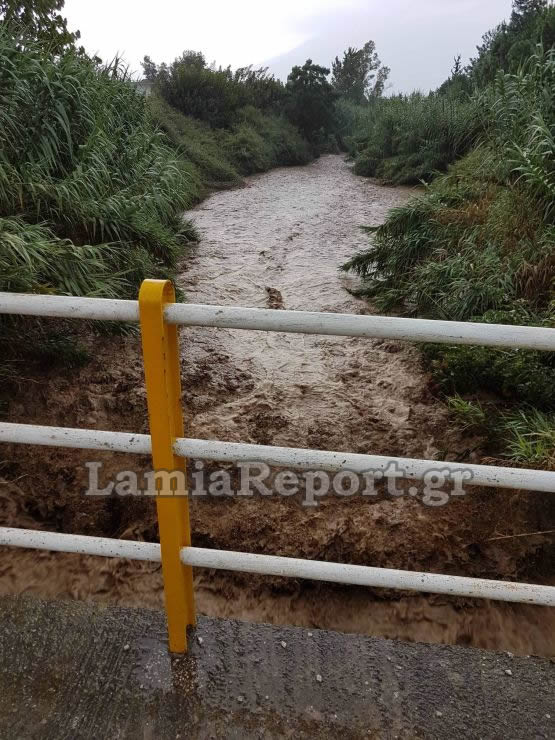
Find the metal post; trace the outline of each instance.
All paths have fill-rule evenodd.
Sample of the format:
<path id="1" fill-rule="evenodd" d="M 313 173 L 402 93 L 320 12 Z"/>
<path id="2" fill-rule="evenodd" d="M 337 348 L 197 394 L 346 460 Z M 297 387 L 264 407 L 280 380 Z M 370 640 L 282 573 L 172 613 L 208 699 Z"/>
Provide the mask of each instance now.
<path id="1" fill-rule="evenodd" d="M 191 545 L 189 510 L 185 479 L 185 460 L 173 453 L 173 444 L 176 438 L 184 436 L 183 423 L 177 326 L 168 325 L 164 319 L 164 309 L 166 304 L 175 302 L 175 291 L 170 281 L 148 279 L 143 281 L 139 295 L 139 307 L 146 389 L 152 446 L 152 458 L 154 471 L 180 471 L 184 475 L 170 476 L 160 476 L 159 481 L 161 485 L 156 496 L 170 652 L 185 653 L 187 649 L 187 625 L 195 625 L 195 609 L 191 566 L 183 565 L 180 560 L 180 548 Z M 172 489 L 172 478 L 176 487 Z"/>

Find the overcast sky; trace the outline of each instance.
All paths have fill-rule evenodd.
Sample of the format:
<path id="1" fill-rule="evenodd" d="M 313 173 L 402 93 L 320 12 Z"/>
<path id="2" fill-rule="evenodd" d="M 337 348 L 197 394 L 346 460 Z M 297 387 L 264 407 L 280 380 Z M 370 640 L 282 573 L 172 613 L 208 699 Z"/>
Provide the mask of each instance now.
<path id="1" fill-rule="evenodd" d="M 140 60 L 147 53 L 157 62 L 170 62 L 185 49 L 201 50 L 207 58 L 225 66 L 266 65 L 278 76 L 285 79 L 293 64 L 303 63 L 308 57 L 329 67 L 332 59 L 350 45 L 359 46 L 373 38 L 383 62 L 391 67 L 391 91 L 429 90 L 438 86 L 449 74 L 455 54 L 461 54 L 465 62 L 473 55 L 483 33 L 511 14 L 511 0 L 276 0 L 209 0 L 205 2 L 194 0 L 66 0 L 65 11 L 71 30 L 79 28 L 86 51 L 97 53 L 105 60 L 119 52 L 134 70 L 140 70 Z"/>

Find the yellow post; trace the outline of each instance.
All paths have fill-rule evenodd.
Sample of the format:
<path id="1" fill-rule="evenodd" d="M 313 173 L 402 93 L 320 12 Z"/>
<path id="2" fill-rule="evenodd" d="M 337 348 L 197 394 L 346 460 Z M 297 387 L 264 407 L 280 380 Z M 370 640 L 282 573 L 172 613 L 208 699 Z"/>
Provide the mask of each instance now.
<path id="1" fill-rule="evenodd" d="M 195 625 L 195 612 L 192 573 L 192 567 L 183 565 L 179 558 L 180 548 L 191 545 L 189 511 L 185 477 L 185 460 L 173 453 L 173 445 L 175 438 L 184 436 L 177 327 L 166 323 L 164 319 L 164 306 L 175 301 L 175 292 L 171 281 L 147 279 L 143 281 L 139 295 L 139 303 L 146 390 L 152 445 L 153 471 L 181 471 L 182 475 L 158 477 L 160 487 L 156 498 L 170 651 L 178 653 L 187 652 L 187 625 Z M 177 488 L 172 490 L 172 478 Z"/>

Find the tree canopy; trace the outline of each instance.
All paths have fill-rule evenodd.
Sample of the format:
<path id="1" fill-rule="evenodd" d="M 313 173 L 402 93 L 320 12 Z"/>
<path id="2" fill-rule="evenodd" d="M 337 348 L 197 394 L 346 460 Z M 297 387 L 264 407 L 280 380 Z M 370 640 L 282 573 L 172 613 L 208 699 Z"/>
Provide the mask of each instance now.
<path id="1" fill-rule="evenodd" d="M 544 10 L 548 7 L 548 0 L 513 0 L 513 15 L 520 15 L 522 16 Z"/>
<path id="2" fill-rule="evenodd" d="M 288 95 L 288 101 L 287 108 L 290 119 L 313 145 L 317 140 L 331 132 L 335 119 L 334 103 L 337 95 L 327 78 L 330 72 L 328 68 L 315 64 L 309 58 L 303 66 L 294 66 L 288 77 L 286 88 Z"/>
<path id="3" fill-rule="evenodd" d="M 389 68 L 382 65 L 376 50 L 375 41 L 368 41 L 360 50 L 350 46 L 344 53 L 342 60 L 337 56 L 332 64 L 332 84 L 336 92 L 341 96 L 355 103 L 364 103 L 368 98 L 381 96 L 390 72 Z"/>
<path id="4" fill-rule="evenodd" d="M 69 49 L 75 47 L 75 43 L 80 37 L 80 31 L 70 32 L 67 27 L 67 21 L 61 13 L 66 0 L 0 0 L 0 21 L 5 24 L 9 24 L 15 37 L 24 45 L 26 39 L 37 42 L 55 54 L 60 54 Z"/>

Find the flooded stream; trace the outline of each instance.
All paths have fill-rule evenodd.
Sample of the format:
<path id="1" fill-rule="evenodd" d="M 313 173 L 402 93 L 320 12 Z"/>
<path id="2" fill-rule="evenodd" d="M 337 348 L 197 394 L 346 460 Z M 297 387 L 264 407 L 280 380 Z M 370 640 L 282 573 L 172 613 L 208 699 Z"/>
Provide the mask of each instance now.
<path id="1" fill-rule="evenodd" d="M 453 426 L 414 345 L 391 341 L 195 328 L 181 331 L 182 375 L 188 437 L 417 458 L 480 461 L 479 444 Z M 245 187 L 214 194 L 188 214 L 198 226 L 202 241 L 184 261 L 178 282 L 191 303 L 348 313 L 371 313 L 371 307 L 348 292 L 353 279 L 338 272 L 338 266 L 369 242 L 359 226 L 381 223 L 389 209 L 407 200 L 410 190 L 385 188 L 353 175 L 341 156 L 326 156 L 306 167 L 279 169 L 249 179 Z M 193 545 L 480 577 L 534 580 L 534 558 L 544 544 L 542 538 L 495 539 L 508 531 L 532 531 L 541 518 L 541 497 L 501 491 L 473 489 L 442 507 L 425 506 L 419 496 L 324 497 L 317 506 L 307 507 L 296 496 L 199 498 L 192 501 Z M 522 653 L 555 654 L 553 609 L 341 587 L 235 574 L 198 571 L 195 576 L 198 609 L 209 615 L 356 632 L 434 642 L 461 643 Z M 8 524 L 150 539 L 156 536 L 152 501 L 84 501 L 86 452 L 42 450 L 39 469 L 36 451 L 10 448 L 10 469 L 0 493 L 0 510 Z M 68 377 L 50 377 L 11 408 L 10 420 L 146 432 L 145 402 L 137 337 L 130 337 L 96 344 L 94 363 Z M 0 569 L 0 590 L 154 606 L 161 605 L 162 592 L 159 566 L 55 554 L 3 551 Z M 109 453 L 101 456 L 106 474 L 138 463 Z M 41 495 L 44 506 L 32 504 Z"/>

